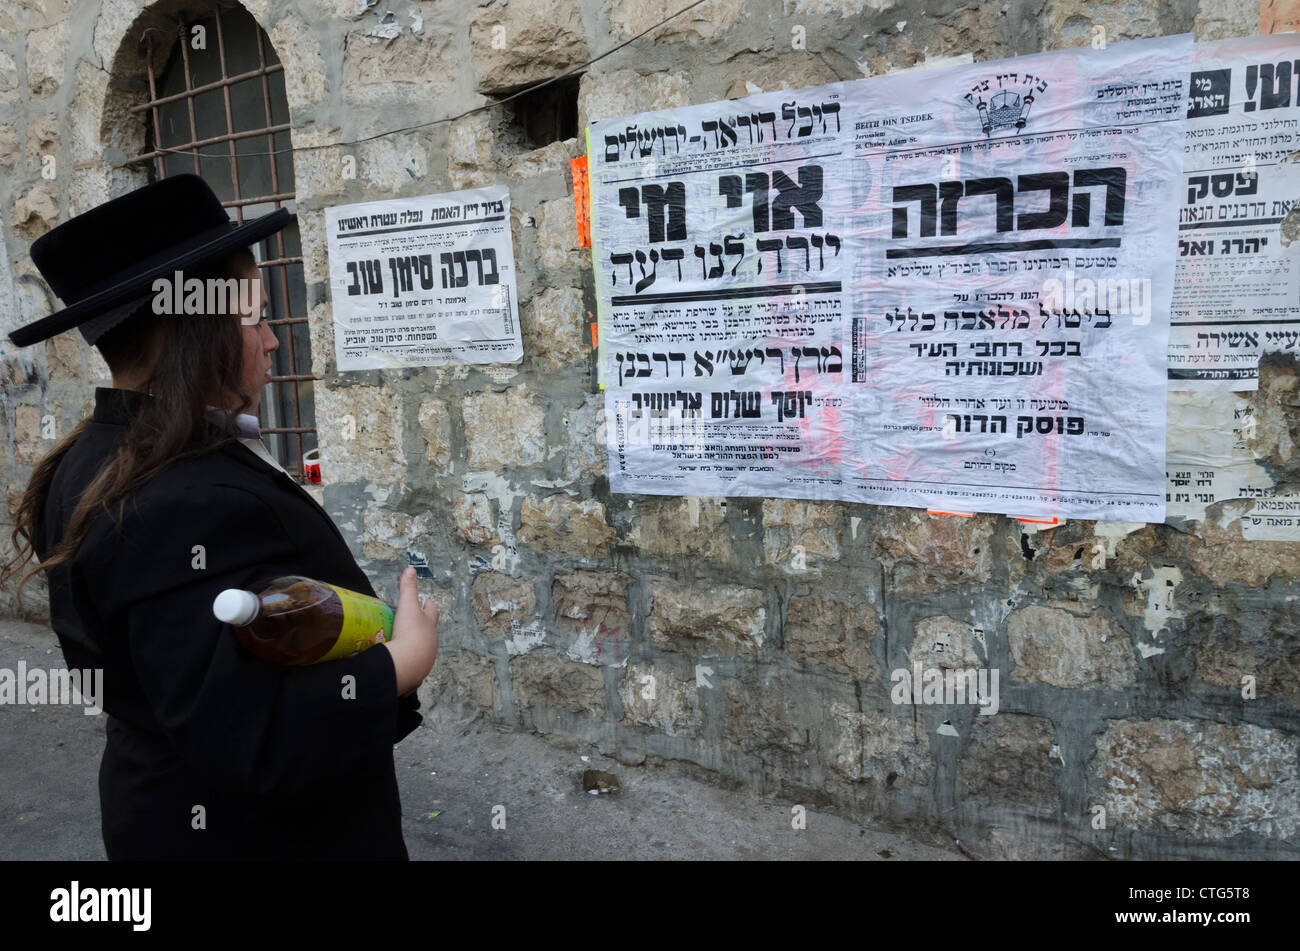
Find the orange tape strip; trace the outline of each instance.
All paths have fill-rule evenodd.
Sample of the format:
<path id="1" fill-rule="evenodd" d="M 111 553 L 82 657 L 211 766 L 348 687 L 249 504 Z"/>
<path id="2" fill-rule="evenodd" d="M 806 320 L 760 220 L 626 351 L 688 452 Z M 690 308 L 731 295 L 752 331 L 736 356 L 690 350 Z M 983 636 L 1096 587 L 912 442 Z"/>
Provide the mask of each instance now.
<path id="1" fill-rule="evenodd" d="M 927 514 L 938 515 L 943 515 L 969 518 L 973 517 L 973 513 L 957 513 L 940 511 L 927 509 Z"/>
<path id="2" fill-rule="evenodd" d="M 591 248 L 590 225 L 590 216 L 587 155 L 583 155 L 571 160 L 571 171 L 574 188 L 576 226 L 579 248 Z"/>

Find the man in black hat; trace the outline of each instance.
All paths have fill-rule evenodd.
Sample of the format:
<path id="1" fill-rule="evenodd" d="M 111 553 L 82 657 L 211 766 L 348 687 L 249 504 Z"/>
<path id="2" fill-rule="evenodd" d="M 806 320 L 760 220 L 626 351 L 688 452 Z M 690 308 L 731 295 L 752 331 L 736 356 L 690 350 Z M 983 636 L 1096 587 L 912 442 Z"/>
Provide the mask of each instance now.
<path id="1" fill-rule="evenodd" d="M 277 575 L 302 575 L 374 596 L 374 590 L 327 513 L 264 452 L 254 416 L 276 336 L 258 316 L 266 300 L 259 295 L 247 313 L 225 308 L 196 315 L 159 317 L 152 312 L 158 279 L 256 280 L 258 271 L 248 246 L 283 228 L 291 218 L 283 209 L 237 227 L 199 176 L 181 175 L 145 187 L 72 219 L 34 242 L 32 260 L 67 307 L 9 334 L 22 347 L 75 327 L 105 354 L 115 387 L 96 387 L 94 412 L 37 464 L 18 511 L 15 535 L 29 542 L 4 569 L 7 580 L 35 553 L 40 562 L 22 577 L 47 571 L 52 622 L 69 668 L 102 668 L 108 737 L 99 777 L 104 841 L 109 859 L 304 858 L 407 858 L 391 748 L 420 723 L 414 691 L 432 666 L 437 647 L 436 607 L 419 602 L 413 570 L 402 575 L 393 641 L 347 659 L 303 667 L 274 666 L 248 655 L 210 610 L 214 597 L 227 587 L 257 590 Z"/>

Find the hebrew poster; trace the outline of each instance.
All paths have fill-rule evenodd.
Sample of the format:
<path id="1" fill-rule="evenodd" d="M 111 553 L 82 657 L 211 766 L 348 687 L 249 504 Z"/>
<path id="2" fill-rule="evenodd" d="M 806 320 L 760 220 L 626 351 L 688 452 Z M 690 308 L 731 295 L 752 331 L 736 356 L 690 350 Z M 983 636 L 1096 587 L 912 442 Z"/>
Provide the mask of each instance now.
<path id="1" fill-rule="evenodd" d="M 337 367 L 342 371 L 454 364 L 518 362 L 522 357 L 508 191 L 503 185 L 426 196 L 336 206 L 325 209 Z"/>
<path id="2" fill-rule="evenodd" d="M 592 224 L 612 492 L 840 499 L 968 513 L 990 511 L 1025 517 L 1164 520 L 1164 395 L 1190 37 L 1181 36 L 857 81 L 593 122 L 589 130 Z"/>
<path id="3" fill-rule="evenodd" d="M 1168 374 L 1170 388 L 1248 391 L 1257 389 L 1259 357 L 1266 350 L 1300 351 L 1300 248 L 1285 247 L 1281 225 L 1300 193 L 1300 104 L 1300 40 L 1293 33 L 1196 44 L 1190 80 L 1183 194 L 1181 198 Z"/>

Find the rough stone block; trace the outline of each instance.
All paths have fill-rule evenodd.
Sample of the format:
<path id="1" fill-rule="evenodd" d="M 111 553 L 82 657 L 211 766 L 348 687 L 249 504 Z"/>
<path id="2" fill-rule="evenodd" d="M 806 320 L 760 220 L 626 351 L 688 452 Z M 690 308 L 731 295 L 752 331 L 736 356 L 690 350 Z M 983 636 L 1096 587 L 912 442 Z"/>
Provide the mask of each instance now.
<path id="1" fill-rule="evenodd" d="M 978 668 L 984 665 L 984 659 L 979 652 L 970 623 L 960 621 L 948 616 L 939 615 L 922 618 L 916 622 L 912 645 L 908 653 L 909 664 L 920 663 L 923 669 L 961 669 Z"/>
<path id="2" fill-rule="evenodd" d="M 536 294 L 524 309 L 525 352 L 541 367 L 550 370 L 558 370 L 586 362 L 589 351 L 589 327 L 581 289 L 571 287 L 545 288 Z"/>
<path id="3" fill-rule="evenodd" d="M 979 515 L 969 518 L 928 514 L 918 510 L 890 507 L 873 511 L 871 524 L 875 531 L 874 546 L 883 563 L 894 570 L 891 589 L 903 593 L 923 593 L 941 588 L 987 581 L 995 557 L 991 549 L 993 529 L 997 516 Z"/>
<path id="4" fill-rule="evenodd" d="M 414 179 L 423 179 L 428 173 L 426 141 L 423 134 L 394 135 L 360 143 L 357 147 L 359 158 L 358 177 L 374 190 L 383 190 L 395 195 L 409 187 Z"/>
<path id="5" fill-rule="evenodd" d="M 429 399 L 420 403 L 418 421 L 423 436 L 426 442 L 426 458 L 438 471 L 446 471 L 452 457 L 451 426 L 447 404 L 442 399 Z"/>
<path id="6" fill-rule="evenodd" d="M 470 40 L 476 67 L 479 91 L 488 93 L 505 91 L 559 75 L 590 59 L 582 17 L 577 0 L 514 0 L 507 5 L 493 4 L 479 7 L 470 23 Z"/>
<path id="7" fill-rule="evenodd" d="M 540 465 L 544 460 L 546 448 L 545 439 L 544 414 L 525 386 L 518 386 L 502 392 L 485 392 L 466 397 L 463 404 L 464 429 L 468 447 L 468 466 L 475 470 L 498 470 L 511 467 Z"/>
<path id="8" fill-rule="evenodd" d="M 552 589 L 557 629 L 578 632 L 607 634 L 611 636 L 626 635 L 630 628 L 631 620 L 627 599 L 631 577 L 621 572 L 604 572 L 579 571 L 556 576 Z"/>
<path id="9" fill-rule="evenodd" d="M 1255 698 L 1263 703 L 1277 698 L 1292 708 L 1300 708 L 1300 612 L 1294 603 L 1259 609 L 1243 610 L 1224 615 L 1200 615 L 1190 627 L 1187 638 L 1193 642 L 1191 650 L 1197 677 L 1206 682 L 1231 689 L 1239 695 L 1245 687 L 1247 677 L 1253 681 Z"/>
<path id="10" fill-rule="evenodd" d="M 643 503 L 644 509 L 637 514 L 627 537 L 629 543 L 644 553 L 667 559 L 699 557 L 720 561 L 730 560 L 732 553 L 731 542 L 725 526 L 726 499 L 687 497 L 682 499 L 656 499 Z"/>
<path id="11" fill-rule="evenodd" d="M 0 165 L 12 171 L 17 167 L 19 149 L 17 131 L 12 123 L 0 123 Z"/>
<path id="12" fill-rule="evenodd" d="M 630 68 L 606 73 L 585 73 L 580 82 L 578 104 L 580 129 L 585 129 L 589 121 L 609 119 L 649 111 L 653 111 L 690 105 L 689 82 L 683 74 L 674 72 L 659 72 L 643 75 Z"/>
<path id="13" fill-rule="evenodd" d="M 957 789 L 963 798 L 981 798 L 1001 803 L 1021 803 L 1047 808 L 1059 803 L 1062 761 L 1051 754 L 1056 737 L 1052 722 L 1047 718 L 1017 714 L 1000 713 L 992 716 L 975 716 L 971 721 L 969 742 L 959 759 Z"/>
<path id="14" fill-rule="evenodd" d="M 408 550 L 429 532 L 432 516 L 428 514 L 416 516 L 371 504 L 364 509 L 363 520 L 362 551 L 366 557 L 384 561 L 406 561 Z"/>
<path id="15" fill-rule="evenodd" d="M 52 113 L 35 116 L 29 122 L 27 128 L 27 155 L 30 169 L 40 171 L 42 158 L 47 155 L 53 156 L 57 159 L 62 158 L 59 154 L 59 117 Z"/>
<path id="16" fill-rule="evenodd" d="M 6 52 L 0 51 L 0 93 L 7 93 L 15 91 L 18 86 L 18 71 L 16 61 Z"/>
<path id="17" fill-rule="evenodd" d="M 798 90 L 836 82 L 840 79 L 821 58 L 804 50 L 780 56 L 754 53 L 744 53 L 728 61 L 728 98 L 737 98 L 784 89 Z M 828 126 L 828 131 L 834 132 L 833 120 Z"/>
<path id="18" fill-rule="evenodd" d="M 1012 673 L 1017 681 L 1044 683 L 1063 688 L 1088 688 L 1121 689 L 1135 681 L 1136 666 L 1132 644 L 1128 634 L 1115 631 L 1102 615 L 1079 616 L 1061 608 L 1032 605 L 1014 611 L 1006 620 L 1007 637 L 1015 667 Z"/>
<path id="19" fill-rule="evenodd" d="M 1296 558 L 1296 546 L 1293 542 L 1246 540 L 1241 537 L 1239 520 L 1220 527 L 1213 519 L 1201 523 L 1202 538 L 1180 533 L 1168 539 L 1167 552 L 1171 559 L 1190 562 L 1192 568 L 1220 589 L 1234 582 L 1253 588 L 1266 586 L 1275 576 L 1289 581 L 1300 578 L 1300 558 Z"/>
<path id="20" fill-rule="evenodd" d="M 641 42 L 687 41 L 696 43 L 713 39 L 729 30 L 741 17 L 745 6 L 744 0 L 714 0 L 709 4 L 687 11 L 645 36 Z M 642 0 L 632 3 L 610 0 L 606 3 L 605 11 L 616 39 L 623 40 L 639 35 L 682 8 L 672 0 Z"/>
<path id="21" fill-rule="evenodd" d="M 1260 10 L 1257 4 L 1243 3 L 1238 0 L 1198 0 L 1193 28 L 1196 42 L 1205 42 L 1234 37 L 1246 37 L 1256 35 L 1260 30 Z"/>
<path id="22" fill-rule="evenodd" d="M 50 448 L 42 437 L 41 410 L 38 406 L 23 405 L 15 407 L 14 454 L 15 465 L 28 466 L 35 465 Z"/>
<path id="23" fill-rule="evenodd" d="M 835 504 L 810 502 L 788 499 L 764 499 L 762 505 L 764 533 L 763 538 L 766 562 L 794 573 L 813 567 L 816 562 L 824 560 L 834 561 L 840 557 L 840 508 Z"/>
<path id="24" fill-rule="evenodd" d="M 471 597 L 475 618 L 479 627 L 487 635 L 508 635 L 512 633 L 511 620 L 524 624 L 535 614 L 536 605 L 532 582 L 526 579 L 518 579 L 496 572 L 485 572 L 475 576 L 471 585 Z"/>
<path id="25" fill-rule="evenodd" d="M 453 505 L 452 516 L 458 532 L 467 543 L 474 545 L 488 545 L 494 543 L 498 537 L 492 514 L 492 505 L 490 499 L 482 493 L 458 496 Z"/>
<path id="26" fill-rule="evenodd" d="M 26 68 L 29 90 L 32 97 L 41 97 L 50 95 L 56 91 L 63 81 L 68 45 L 68 21 L 63 19 L 43 29 L 28 31 L 26 41 Z"/>
<path id="27" fill-rule="evenodd" d="M 329 144 L 342 139 L 341 130 L 332 126 L 322 128 L 314 126 L 290 130 L 292 146 L 297 150 L 294 154 L 294 179 L 300 219 L 305 203 L 341 197 L 345 192 L 349 181 L 344 177 L 346 157 L 353 158 L 352 150 Z M 328 272 L 307 271 L 304 276 L 308 283 L 328 278 Z M 325 233 L 322 227 L 318 233 Z"/>
<path id="28" fill-rule="evenodd" d="M 314 388 L 317 423 L 321 438 L 322 479 L 327 483 L 372 482 L 380 484 L 404 483 L 408 473 L 402 443 L 401 404 L 387 387 L 372 386 L 318 387 Z"/>
<path id="29" fill-rule="evenodd" d="M 931 782 L 934 768 L 930 755 L 930 741 L 927 732 L 917 729 L 910 716 L 894 715 L 888 712 L 863 712 L 843 702 L 833 701 L 827 706 L 825 719 L 819 727 L 820 737 L 819 747 L 826 762 L 836 774 L 851 782 L 864 782 L 887 789 L 923 789 Z"/>
<path id="30" fill-rule="evenodd" d="M 525 727 L 547 732 L 553 727 L 556 712 L 564 712 L 582 715 L 594 721 L 604 720 L 607 705 L 604 678 L 600 669 L 583 663 L 553 656 L 533 653 L 515 657 L 510 660 L 510 673 L 516 706 Z"/>
<path id="31" fill-rule="evenodd" d="M 496 168 L 493 156 L 494 135 L 489 117 L 483 114 L 475 114 L 467 117 L 453 124 L 449 133 L 448 156 L 448 175 L 454 189 L 481 187 L 492 183 L 496 176 Z M 515 240 L 518 247 L 518 235 Z"/>
<path id="32" fill-rule="evenodd" d="M 449 96 L 455 91 L 448 65 L 452 52 L 449 38 L 427 31 L 416 34 L 404 31 L 388 38 L 371 36 L 364 29 L 349 33 L 344 60 L 344 89 L 346 100 L 355 103 L 380 103 L 388 101 L 408 101 L 415 97 L 439 98 Z"/>
<path id="33" fill-rule="evenodd" d="M 572 194 L 561 198 L 539 203 L 536 214 L 538 262 L 543 268 L 591 268 L 591 250 L 578 247 L 574 200 Z"/>
<path id="34" fill-rule="evenodd" d="M 606 522 L 604 506 L 597 500 L 574 500 L 562 495 L 553 495 L 540 499 L 525 496 L 521 508 L 519 542 L 537 550 L 559 555 L 595 559 L 607 557 L 616 533 Z"/>
<path id="35" fill-rule="evenodd" d="M 318 37 L 310 25 L 298 16 L 288 13 L 280 18 L 269 31 L 270 40 L 284 66 L 286 98 L 291 114 L 305 110 L 325 100 L 327 95 L 327 72 Z"/>
<path id="36" fill-rule="evenodd" d="M 698 688 L 693 675 L 680 672 L 663 663 L 631 664 L 620 684 L 620 697 L 624 709 L 623 724 L 647 726 L 671 736 L 684 733 L 695 734 L 701 727 L 703 714 L 699 701 Z"/>
<path id="37" fill-rule="evenodd" d="M 48 368 L 51 381 L 69 383 L 82 383 L 84 378 L 82 367 L 82 353 L 83 339 L 79 332 L 57 334 L 44 342 Z"/>
<path id="38" fill-rule="evenodd" d="M 434 667 L 420 689 L 419 698 L 427 716 L 438 718 L 442 716 L 460 718 L 470 713 L 482 711 L 492 715 L 500 712 L 500 691 L 494 663 L 489 659 L 464 650 L 440 651 Z"/>
<path id="39" fill-rule="evenodd" d="M 1251 724 L 1228 725 L 1203 721 L 1153 719 L 1111 721 L 1097 740 L 1090 770 L 1107 807 L 1108 822 L 1120 827 L 1167 831 L 1196 838 L 1221 839 L 1249 832 L 1272 838 L 1290 838 L 1300 826 L 1300 778 L 1297 774 L 1296 735 Z"/>
<path id="40" fill-rule="evenodd" d="M 769 675 L 760 681 L 730 678 L 724 682 L 725 711 L 724 740 L 747 753 L 770 748 L 792 754 L 810 750 L 810 725 L 802 715 L 797 698 L 793 697 L 784 679 Z"/>
<path id="41" fill-rule="evenodd" d="M 568 412 L 565 419 L 567 438 L 564 460 L 564 478 L 577 481 L 591 479 L 607 472 L 607 449 L 605 439 L 605 414 L 603 393 L 585 395 L 583 404 Z"/>
<path id="42" fill-rule="evenodd" d="M 1083 0 L 1048 0 L 1040 19 L 1047 49 L 1062 49 L 1089 45 L 1093 42 L 1095 26 L 1103 28 L 1105 41 L 1109 43 L 1162 35 L 1165 31 L 1161 28 L 1159 6 L 1144 0 L 1124 0 L 1111 4 L 1098 4 Z"/>
<path id="43" fill-rule="evenodd" d="M 20 236 L 33 241 L 53 228 L 58 221 L 59 213 L 53 183 L 49 181 L 42 181 L 29 189 L 15 201 L 11 221 L 14 230 Z"/>
<path id="44" fill-rule="evenodd" d="M 755 658 L 765 638 L 766 610 L 762 591 L 735 585 L 684 584 L 667 579 L 652 581 L 652 607 L 648 622 L 651 641 L 667 648 L 701 656 L 724 654 Z"/>
<path id="45" fill-rule="evenodd" d="M 553 142 L 539 149 L 527 152 L 513 159 L 507 171 L 508 176 L 513 179 L 524 180 L 552 172 L 559 172 L 568 180 L 570 176 L 570 149 L 569 144 L 575 141 L 571 139 L 564 142 Z"/>
<path id="46" fill-rule="evenodd" d="M 826 668 L 861 680 L 876 681 L 882 679 L 882 671 L 870 650 L 878 625 L 876 611 L 868 604 L 853 605 L 817 596 L 791 597 L 788 605 L 784 628 L 786 651 L 797 666 L 805 668 Z"/>

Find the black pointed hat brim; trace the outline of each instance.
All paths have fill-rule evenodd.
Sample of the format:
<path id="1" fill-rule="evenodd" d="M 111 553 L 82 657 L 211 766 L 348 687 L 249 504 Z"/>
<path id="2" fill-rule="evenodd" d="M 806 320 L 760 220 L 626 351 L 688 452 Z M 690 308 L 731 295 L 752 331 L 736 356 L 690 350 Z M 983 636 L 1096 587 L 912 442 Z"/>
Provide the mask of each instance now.
<path id="1" fill-rule="evenodd" d="M 28 346 L 77 327 L 118 306 L 149 294 L 155 281 L 161 277 L 169 277 L 176 271 L 194 270 L 262 240 L 286 227 L 294 219 L 287 209 L 278 209 L 243 225 L 225 224 L 208 229 L 138 263 L 134 274 L 59 311 L 12 331 L 8 338 L 18 347 Z"/>

